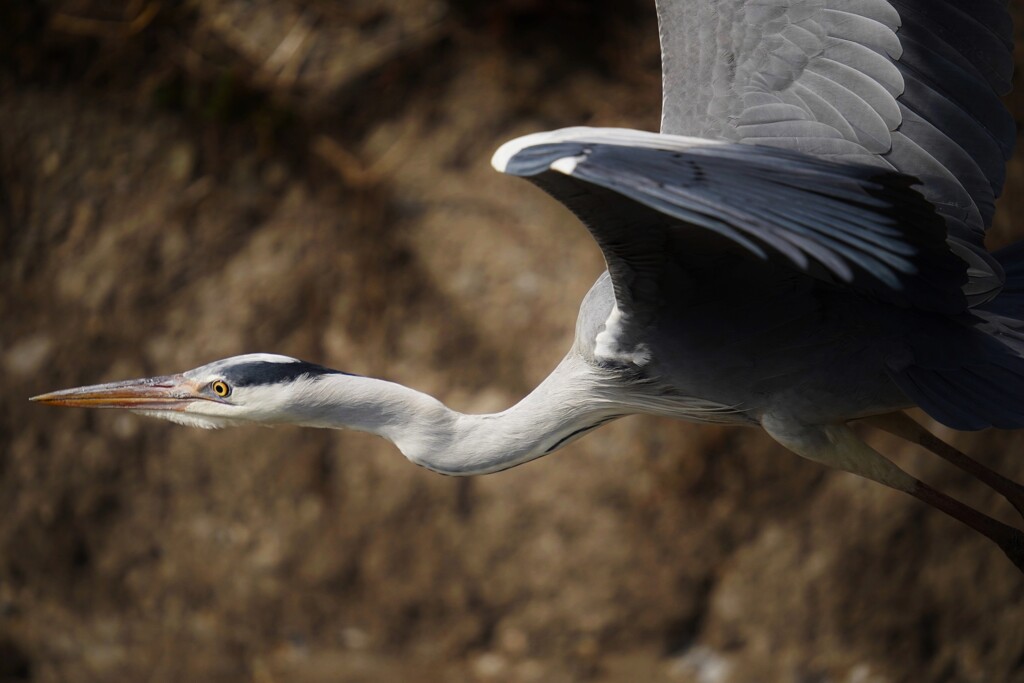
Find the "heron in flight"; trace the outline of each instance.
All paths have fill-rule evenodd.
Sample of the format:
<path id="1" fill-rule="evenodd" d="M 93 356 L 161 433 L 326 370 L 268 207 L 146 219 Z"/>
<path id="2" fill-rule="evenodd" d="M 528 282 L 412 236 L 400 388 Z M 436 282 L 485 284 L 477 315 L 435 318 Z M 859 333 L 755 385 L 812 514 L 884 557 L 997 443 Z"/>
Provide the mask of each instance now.
<path id="1" fill-rule="evenodd" d="M 1024 511 L 1024 489 L 939 440 L 901 412 L 916 405 L 940 423 L 957 430 L 1024 427 L 1024 242 L 990 254 L 983 244 L 1015 138 L 1015 123 L 998 98 L 1011 87 L 1013 35 L 1005 0 L 794 0 L 657 0 L 663 63 L 663 114 L 660 134 L 622 129 L 572 128 L 530 135 L 504 143 L 491 160 L 497 171 L 529 179 L 568 207 L 591 233 L 608 265 L 581 304 L 573 346 L 548 378 L 518 404 L 497 414 L 465 415 L 414 389 L 272 354 L 250 354 L 213 362 L 180 374 L 63 390 L 33 398 L 49 405 L 123 409 L 202 428 L 258 423 L 362 430 L 389 439 L 412 461 L 444 475 L 494 473 L 538 458 L 623 415 L 644 413 L 709 423 L 758 426 L 794 453 L 908 493 L 989 537 L 1024 571 L 1024 533 L 946 496 L 906 473 L 859 438 L 849 423 L 860 420 L 924 446 L 968 471 Z"/>

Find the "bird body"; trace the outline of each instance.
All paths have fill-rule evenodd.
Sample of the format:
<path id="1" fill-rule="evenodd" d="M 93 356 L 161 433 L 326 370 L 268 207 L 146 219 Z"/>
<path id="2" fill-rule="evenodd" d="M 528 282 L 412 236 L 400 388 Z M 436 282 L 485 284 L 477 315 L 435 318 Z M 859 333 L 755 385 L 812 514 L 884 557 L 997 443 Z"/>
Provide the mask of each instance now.
<path id="1" fill-rule="evenodd" d="M 666 395 L 695 397 L 719 409 L 672 416 L 697 422 L 757 425 L 762 414 L 784 406 L 813 424 L 888 412 L 910 406 L 910 401 L 883 371 L 886 354 L 897 346 L 895 325 L 889 328 L 857 298 L 847 294 L 819 291 L 814 282 L 787 273 L 757 260 L 740 257 L 709 265 L 725 282 L 743 283 L 742 287 L 715 287 L 713 294 L 695 286 L 692 292 L 666 304 L 642 342 L 651 358 L 639 367 L 606 363 L 596 352 L 597 340 L 615 303 L 610 280 L 606 273 L 596 283 L 581 307 L 575 347 L 586 361 L 611 373 L 620 372 L 623 390 L 639 393 L 645 390 L 629 377 L 643 376 L 648 384 Z M 894 310 L 893 322 L 900 317 Z"/>
<path id="2" fill-rule="evenodd" d="M 567 206 L 590 232 L 608 265 L 582 303 L 573 346 L 552 374 L 518 404 L 501 413 L 467 416 L 416 390 L 378 379 L 354 376 L 282 356 L 254 354 L 218 361 L 178 375 L 53 392 L 34 399 L 56 405 L 123 408 L 205 428 L 251 423 L 358 429 L 390 439 L 411 461 L 447 475 L 487 474 L 549 454 L 611 420 L 636 412 L 720 424 L 757 426 L 798 455 L 878 481 L 940 509 L 994 540 L 1019 567 L 1024 568 L 1024 534 L 953 500 L 912 477 L 865 444 L 847 424 L 858 419 L 924 446 L 980 478 L 1024 512 L 1024 490 L 941 442 L 898 411 L 916 405 L 953 429 L 1024 428 L 1024 247 L 1018 244 L 991 255 L 983 245 L 1015 136 L 1013 122 L 999 100 L 1012 74 L 1012 27 L 1004 2 L 972 2 L 969 13 L 954 0 L 659 0 L 664 100 L 661 133 L 617 129 L 570 128 L 520 137 L 501 146 L 491 161 L 497 171 L 526 178 Z"/>

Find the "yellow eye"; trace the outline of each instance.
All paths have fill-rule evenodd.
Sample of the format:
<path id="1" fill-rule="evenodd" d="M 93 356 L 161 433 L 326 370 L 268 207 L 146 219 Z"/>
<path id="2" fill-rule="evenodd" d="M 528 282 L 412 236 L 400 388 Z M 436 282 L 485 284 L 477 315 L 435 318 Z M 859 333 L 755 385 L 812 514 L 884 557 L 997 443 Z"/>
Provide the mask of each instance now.
<path id="1" fill-rule="evenodd" d="M 221 381 L 216 381 L 212 383 L 211 387 L 214 393 L 218 396 L 223 398 L 229 395 L 231 390 L 229 386 L 225 382 Z"/>

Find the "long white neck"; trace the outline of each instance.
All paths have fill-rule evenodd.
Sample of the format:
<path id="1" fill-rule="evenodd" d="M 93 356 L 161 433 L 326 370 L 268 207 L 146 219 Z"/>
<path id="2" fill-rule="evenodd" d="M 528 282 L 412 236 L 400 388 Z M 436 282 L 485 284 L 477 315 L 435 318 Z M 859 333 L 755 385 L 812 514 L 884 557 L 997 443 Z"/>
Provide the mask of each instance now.
<path id="1" fill-rule="evenodd" d="M 320 427 L 346 428 L 374 433 L 391 441 L 413 462 L 443 474 L 456 475 L 484 474 L 509 468 L 547 454 L 602 423 L 630 411 L 607 397 L 600 373 L 571 352 L 546 380 L 515 406 L 496 414 L 468 415 L 453 411 L 432 397 L 404 386 L 376 379 L 339 375 L 325 375 L 316 381 L 317 409 L 303 416 L 301 424 Z"/>

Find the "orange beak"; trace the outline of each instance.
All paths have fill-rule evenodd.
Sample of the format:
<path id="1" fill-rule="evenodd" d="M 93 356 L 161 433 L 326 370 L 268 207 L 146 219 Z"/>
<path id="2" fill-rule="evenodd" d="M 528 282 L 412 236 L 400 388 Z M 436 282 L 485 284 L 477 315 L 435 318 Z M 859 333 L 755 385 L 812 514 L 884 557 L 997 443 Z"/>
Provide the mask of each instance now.
<path id="1" fill-rule="evenodd" d="M 186 405 L 195 400 L 209 400 L 206 396 L 200 394 L 194 384 L 181 375 L 165 376 L 73 388 L 34 396 L 30 400 L 48 405 L 70 407 L 138 409 L 151 410 L 170 410 L 183 411 Z"/>

